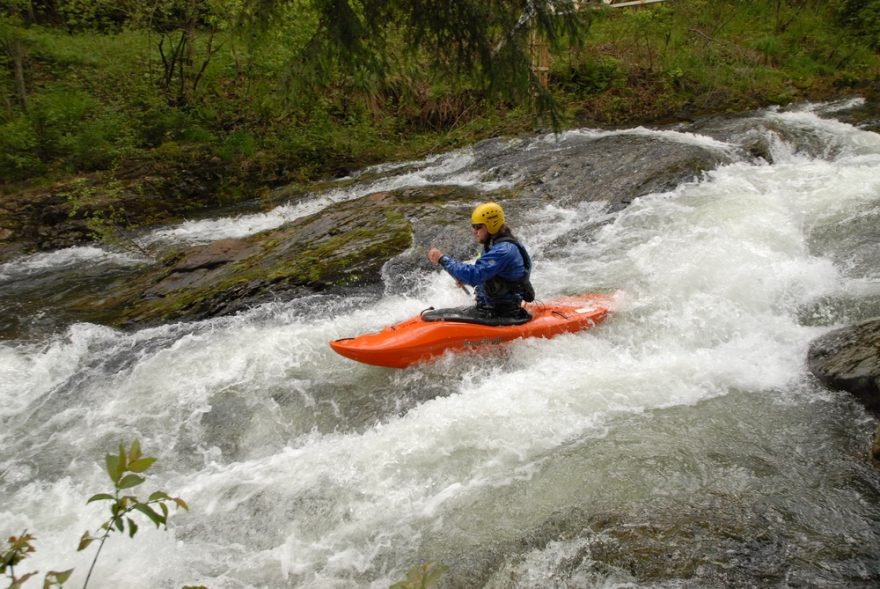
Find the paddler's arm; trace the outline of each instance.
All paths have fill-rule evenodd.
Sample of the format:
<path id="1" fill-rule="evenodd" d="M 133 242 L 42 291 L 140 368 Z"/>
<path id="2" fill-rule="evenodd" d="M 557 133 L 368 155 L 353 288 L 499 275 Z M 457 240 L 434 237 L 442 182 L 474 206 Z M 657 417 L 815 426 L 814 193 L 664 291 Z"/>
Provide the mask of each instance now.
<path id="1" fill-rule="evenodd" d="M 500 248 L 493 248 L 488 252 L 484 252 L 474 264 L 462 263 L 432 247 L 427 254 L 432 262 L 440 265 L 454 278 L 461 283 L 473 286 L 480 285 L 497 274 L 501 266 L 500 262 L 501 254 Z"/>
<path id="2" fill-rule="evenodd" d="M 438 264 L 440 259 L 445 255 L 438 249 L 433 247 L 429 249 L 429 250 L 427 255 L 430 261 L 434 264 Z"/>
<path id="3" fill-rule="evenodd" d="M 440 265 L 456 279 L 459 285 L 462 285 L 462 280 L 457 277 L 453 272 L 450 272 L 450 264 L 457 264 L 457 262 L 444 254 L 439 249 L 431 247 L 428 252 L 428 258 L 432 263 Z"/>
<path id="4" fill-rule="evenodd" d="M 439 250 L 436 248 L 431 248 L 428 252 L 428 257 L 431 262 L 435 264 L 440 264 L 445 267 L 445 262 L 450 259 L 446 256 Z M 470 292 L 468 289 L 460 280 L 456 279 L 456 286 L 457 286 L 465 291 L 465 293 L 470 294 Z M 441 261 L 444 257 L 446 260 Z"/>

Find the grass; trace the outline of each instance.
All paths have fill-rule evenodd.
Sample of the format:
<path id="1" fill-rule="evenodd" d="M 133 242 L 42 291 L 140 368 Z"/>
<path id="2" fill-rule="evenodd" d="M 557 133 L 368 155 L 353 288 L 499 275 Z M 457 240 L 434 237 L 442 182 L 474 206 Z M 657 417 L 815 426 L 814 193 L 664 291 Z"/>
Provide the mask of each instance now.
<path id="1" fill-rule="evenodd" d="M 527 105 L 508 104 L 469 86 L 434 77 L 428 65 L 409 62 L 385 81 L 339 76 L 313 94 L 286 83 L 293 30 L 278 30 L 257 45 L 222 31 L 213 43 L 221 48 L 209 61 L 194 91 L 182 102 L 173 95 L 177 79 L 166 89 L 159 83 L 163 69 L 156 33 L 128 30 L 114 34 L 70 33 L 55 28 L 16 28 L 27 48 L 28 112 L 13 105 L 13 77 L 0 78 L 9 106 L 0 116 L 0 190 L 11 191 L 27 185 L 92 171 L 114 172 L 135 154 L 150 153 L 153 158 L 174 160 L 194 148 L 227 164 L 227 186 L 272 185 L 335 175 L 376 161 L 411 158 L 460 146 L 489 136 L 526 132 L 544 124 Z M 837 24 L 834 2 L 738 2 L 731 0 L 675 0 L 642 8 L 597 11 L 582 47 L 570 47 L 553 57 L 550 90 L 564 111 L 564 125 L 640 123 L 673 119 L 684 110 L 736 110 L 767 104 L 828 97 L 859 89 L 879 76 L 880 58 L 863 33 Z M 206 55 L 207 37 L 203 34 L 192 73 Z"/>

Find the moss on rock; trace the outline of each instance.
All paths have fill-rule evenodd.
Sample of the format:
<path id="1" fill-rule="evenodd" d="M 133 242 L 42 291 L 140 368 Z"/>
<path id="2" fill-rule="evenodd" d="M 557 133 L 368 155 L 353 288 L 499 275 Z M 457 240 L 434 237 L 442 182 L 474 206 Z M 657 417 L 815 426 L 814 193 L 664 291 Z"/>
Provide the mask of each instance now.
<path id="1" fill-rule="evenodd" d="M 385 263 L 409 249 L 414 243 L 411 219 L 446 218 L 442 205 L 451 201 L 473 199 L 473 193 L 459 188 L 437 187 L 393 193 L 381 192 L 336 205 L 319 213 L 293 221 L 281 227 L 242 239 L 227 239 L 166 254 L 155 268 L 137 277 L 121 280 L 110 289 L 114 296 L 96 301 L 92 299 L 75 301 L 72 306 L 80 316 L 119 326 L 133 326 L 230 314 L 268 300 L 306 290 L 319 291 L 341 287 L 377 285 L 381 280 L 380 271 Z"/>

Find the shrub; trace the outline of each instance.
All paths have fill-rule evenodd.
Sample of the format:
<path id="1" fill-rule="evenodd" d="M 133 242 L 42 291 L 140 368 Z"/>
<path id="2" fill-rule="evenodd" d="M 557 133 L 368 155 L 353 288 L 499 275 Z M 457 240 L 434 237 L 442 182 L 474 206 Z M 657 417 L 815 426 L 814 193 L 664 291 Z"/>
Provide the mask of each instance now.
<path id="1" fill-rule="evenodd" d="M 0 177 L 13 181 L 42 175 L 47 167 L 37 154 L 38 137 L 26 116 L 20 115 L 0 126 Z"/>

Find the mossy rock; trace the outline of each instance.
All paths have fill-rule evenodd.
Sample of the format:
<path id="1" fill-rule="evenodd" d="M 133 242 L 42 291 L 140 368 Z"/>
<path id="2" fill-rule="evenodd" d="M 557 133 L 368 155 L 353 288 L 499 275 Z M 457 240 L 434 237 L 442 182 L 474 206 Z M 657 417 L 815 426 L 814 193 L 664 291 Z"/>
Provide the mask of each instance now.
<path id="1" fill-rule="evenodd" d="M 113 295 L 100 300 L 93 298 L 73 302 L 71 308 L 80 317 L 117 326 L 141 326 L 180 320 L 191 320 L 230 314 L 263 302 L 310 292 L 380 285 L 382 265 L 406 252 L 421 261 L 425 254 L 408 252 L 412 246 L 421 247 L 423 239 L 413 239 L 416 233 L 436 233 L 445 225 L 460 219 L 460 210 L 466 210 L 477 197 L 471 190 L 455 187 L 435 187 L 394 192 L 381 192 L 329 207 L 319 213 L 296 220 L 279 228 L 241 239 L 228 239 L 188 248 L 164 257 L 157 267 L 137 277 L 128 277 L 107 288 Z M 414 231 L 413 223 L 423 228 Z"/>

